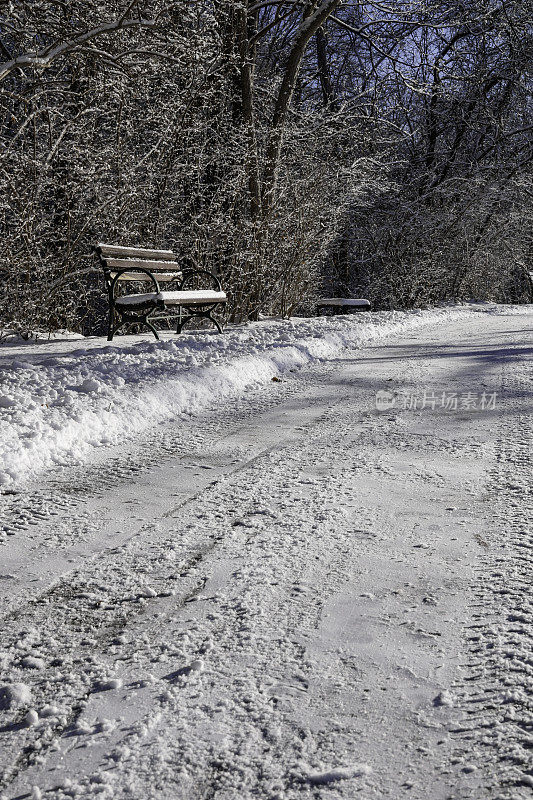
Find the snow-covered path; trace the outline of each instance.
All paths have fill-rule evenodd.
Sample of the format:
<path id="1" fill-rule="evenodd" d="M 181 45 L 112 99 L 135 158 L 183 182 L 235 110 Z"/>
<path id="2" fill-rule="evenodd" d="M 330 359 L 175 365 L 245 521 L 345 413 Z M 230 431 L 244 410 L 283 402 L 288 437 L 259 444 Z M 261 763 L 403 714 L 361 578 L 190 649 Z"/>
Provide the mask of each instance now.
<path id="1" fill-rule="evenodd" d="M 23 684 L 0 695 L 1 791 L 6 798 L 102 797 L 141 800 L 348 798 L 467 799 L 526 798 L 533 786 L 528 682 L 531 678 L 531 608 L 527 595 L 531 573 L 532 465 L 532 314 L 476 315 L 421 329 L 288 375 L 198 419 L 155 428 L 124 451 L 99 451 L 89 465 L 56 473 L 14 495 L 6 513 L 16 516 L 24 503 L 26 524 L 2 555 L 2 673 L 8 685 Z M 376 411 L 375 394 L 380 389 L 394 406 Z"/>

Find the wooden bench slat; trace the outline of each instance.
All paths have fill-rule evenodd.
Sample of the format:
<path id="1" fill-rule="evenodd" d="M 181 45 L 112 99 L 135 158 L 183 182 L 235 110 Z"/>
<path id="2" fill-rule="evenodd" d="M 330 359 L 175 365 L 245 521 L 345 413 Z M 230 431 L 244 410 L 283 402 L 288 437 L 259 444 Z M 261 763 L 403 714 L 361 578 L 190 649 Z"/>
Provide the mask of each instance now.
<path id="1" fill-rule="evenodd" d="M 175 261 L 151 260 L 106 258 L 106 264 L 108 268 L 117 270 L 122 269 L 133 269 L 140 267 L 155 272 L 159 270 L 167 273 L 171 270 L 175 270 L 176 273 L 181 273 L 180 265 Z"/>
<path id="2" fill-rule="evenodd" d="M 151 280 L 150 276 L 145 273 L 127 272 L 129 273 L 124 273 L 118 277 L 118 281 L 149 281 Z M 154 271 L 154 275 L 158 282 L 163 282 L 175 280 L 181 278 L 181 273 L 171 272 L 173 273 L 161 273 L 157 271 Z M 111 271 L 110 272 L 111 279 L 118 273 Z"/>
<path id="3" fill-rule="evenodd" d="M 176 253 L 166 250 L 159 250 L 109 245 L 100 242 L 97 247 L 103 257 L 106 258 L 115 256 L 129 258 L 141 258 L 163 260 L 171 261 L 176 259 Z"/>

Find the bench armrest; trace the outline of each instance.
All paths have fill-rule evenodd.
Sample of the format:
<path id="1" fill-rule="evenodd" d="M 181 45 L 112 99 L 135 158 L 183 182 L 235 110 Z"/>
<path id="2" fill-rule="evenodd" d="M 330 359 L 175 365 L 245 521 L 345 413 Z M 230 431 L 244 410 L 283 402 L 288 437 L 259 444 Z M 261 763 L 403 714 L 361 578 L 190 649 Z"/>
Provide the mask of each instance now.
<path id="1" fill-rule="evenodd" d="M 205 269 L 191 269 L 183 271 L 183 277 L 180 286 L 180 291 L 187 289 L 212 289 L 218 292 L 222 291 L 221 283 L 215 274 Z"/>
<path id="2" fill-rule="evenodd" d="M 133 272 L 131 267 L 117 270 L 117 271 L 106 268 L 107 273 L 113 272 L 115 276 L 110 280 L 109 287 L 110 296 L 114 299 L 115 295 L 114 296 L 115 287 L 121 275 Z M 154 286 L 154 290 L 157 295 L 161 292 L 159 284 L 154 274 L 149 269 L 141 267 L 135 267 L 134 271 L 137 273 L 144 273 L 150 278 Z"/>

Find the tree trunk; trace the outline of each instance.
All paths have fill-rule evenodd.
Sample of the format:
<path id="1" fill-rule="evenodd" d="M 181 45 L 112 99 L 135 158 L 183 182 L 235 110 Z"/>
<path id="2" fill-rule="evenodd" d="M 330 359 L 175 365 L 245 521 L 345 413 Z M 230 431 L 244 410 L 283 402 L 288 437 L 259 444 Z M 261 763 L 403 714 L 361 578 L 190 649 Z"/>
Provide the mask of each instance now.
<path id="1" fill-rule="evenodd" d="M 303 21 L 296 36 L 288 58 L 280 88 L 276 100 L 267 149 L 262 196 L 263 202 L 263 213 L 267 214 L 272 205 L 275 190 L 276 176 L 283 139 L 284 127 L 287 113 L 293 94 L 296 80 L 307 45 L 316 32 L 333 13 L 337 7 L 341 4 L 342 0 L 323 0 L 317 10 Z"/>

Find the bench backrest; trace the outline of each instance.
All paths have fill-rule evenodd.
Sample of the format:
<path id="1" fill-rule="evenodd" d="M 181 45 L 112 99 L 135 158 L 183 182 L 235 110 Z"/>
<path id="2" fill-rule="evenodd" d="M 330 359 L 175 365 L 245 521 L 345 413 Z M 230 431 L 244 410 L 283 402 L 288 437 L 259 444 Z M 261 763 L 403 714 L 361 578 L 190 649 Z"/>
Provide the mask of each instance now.
<path id="1" fill-rule="evenodd" d="M 158 281 L 174 280 L 181 272 L 176 254 L 171 251 L 118 246 L 100 243 L 94 248 L 108 280 L 114 278 L 117 272 L 123 269 L 132 270 L 119 276 L 118 280 L 148 280 L 146 273 L 135 272 L 136 268 L 147 269 L 154 274 Z"/>

